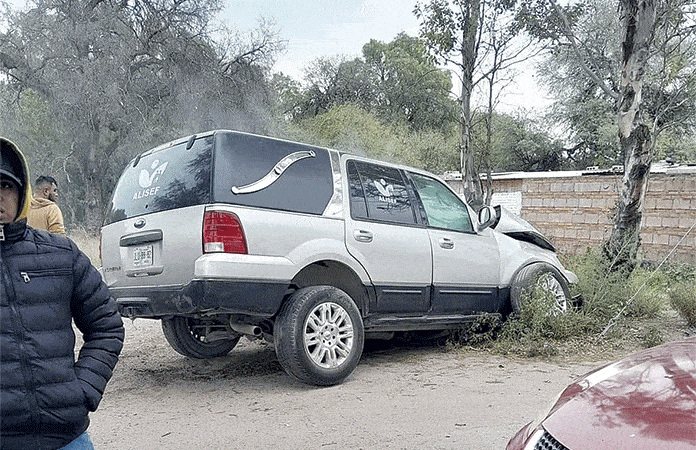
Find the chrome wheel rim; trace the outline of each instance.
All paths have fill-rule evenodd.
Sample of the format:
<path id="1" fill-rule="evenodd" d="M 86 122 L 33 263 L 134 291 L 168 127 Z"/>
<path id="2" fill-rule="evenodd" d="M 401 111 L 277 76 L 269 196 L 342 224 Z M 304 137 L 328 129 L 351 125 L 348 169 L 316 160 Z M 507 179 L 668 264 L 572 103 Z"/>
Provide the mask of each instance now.
<path id="1" fill-rule="evenodd" d="M 341 306 L 332 302 L 325 302 L 316 306 L 308 316 L 304 326 L 304 343 L 307 354 L 316 365 L 323 368 L 334 368 L 339 366 L 347 360 L 353 348 L 353 338 L 354 334 L 353 325 L 348 312 Z"/>
<path id="2" fill-rule="evenodd" d="M 568 301 L 563 287 L 558 279 L 552 273 L 545 273 L 538 278 L 538 286 L 552 294 L 554 298 L 554 303 L 550 313 L 552 315 L 558 315 L 566 312 L 568 307 Z"/>

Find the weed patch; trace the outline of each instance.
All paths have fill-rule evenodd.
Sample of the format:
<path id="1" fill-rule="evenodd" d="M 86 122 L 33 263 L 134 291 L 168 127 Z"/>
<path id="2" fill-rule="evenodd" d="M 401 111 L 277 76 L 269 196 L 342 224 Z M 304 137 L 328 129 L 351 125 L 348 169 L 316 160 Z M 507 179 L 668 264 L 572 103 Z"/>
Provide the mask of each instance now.
<path id="1" fill-rule="evenodd" d="M 665 342 L 665 339 L 662 330 L 659 328 L 654 326 L 649 328 L 641 337 L 641 342 L 642 346 L 646 348 L 650 348 L 661 344 Z"/>
<path id="2" fill-rule="evenodd" d="M 696 269 L 687 265 L 666 266 L 658 270 L 640 267 L 629 274 L 613 270 L 611 263 L 599 251 L 589 250 L 583 254 L 568 260 L 565 265 L 578 275 L 579 281 L 572 295 L 580 294 L 583 300 L 581 306 L 572 308 L 565 314 L 552 314 L 553 295 L 536 285 L 523 293 L 521 311 L 512 314 L 503 321 L 492 315 L 483 317 L 470 327 L 458 329 L 450 338 L 450 344 L 484 347 L 498 353 L 522 355 L 528 357 L 551 357 L 562 354 L 572 355 L 612 351 L 622 347 L 652 347 L 668 340 L 668 336 L 679 333 L 677 312 L 689 326 L 696 326 Z M 607 327 L 612 322 L 615 326 Z"/>
<path id="3" fill-rule="evenodd" d="M 690 326 L 696 326 L 696 282 L 692 281 L 682 281 L 669 288 L 667 292 L 671 305 L 687 323 Z"/>

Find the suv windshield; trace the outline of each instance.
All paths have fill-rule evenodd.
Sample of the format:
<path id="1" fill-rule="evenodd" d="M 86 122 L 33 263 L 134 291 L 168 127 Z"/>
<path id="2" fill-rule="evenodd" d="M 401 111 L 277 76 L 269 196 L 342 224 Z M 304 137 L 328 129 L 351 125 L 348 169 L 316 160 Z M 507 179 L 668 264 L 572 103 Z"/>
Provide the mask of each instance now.
<path id="1" fill-rule="evenodd" d="M 136 159 L 128 165 L 121 177 L 114 192 L 106 214 L 105 225 L 136 216 L 206 203 L 210 201 L 211 170 L 212 152 L 214 138 L 213 135 L 197 139 L 189 150 L 185 142 L 163 150 L 150 153 Z"/>

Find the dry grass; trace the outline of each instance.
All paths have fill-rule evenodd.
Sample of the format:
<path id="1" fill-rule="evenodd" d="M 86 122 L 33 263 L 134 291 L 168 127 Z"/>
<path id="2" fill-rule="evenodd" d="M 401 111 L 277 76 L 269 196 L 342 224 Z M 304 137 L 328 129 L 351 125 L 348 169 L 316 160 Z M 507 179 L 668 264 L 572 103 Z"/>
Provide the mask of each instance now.
<path id="1" fill-rule="evenodd" d="M 696 326 L 696 282 L 692 281 L 682 281 L 669 288 L 667 292 L 671 305 L 681 316 L 686 321 L 689 326 Z"/>
<path id="2" fill-rule="evenodd" d="M 81 251 L 86 254 L 95 267 L 101 267 L 100 250 L 100 239 L 98 235 L 91 234 L 81 227 L 68 230 L 68 237 L 73 240 Z"/>

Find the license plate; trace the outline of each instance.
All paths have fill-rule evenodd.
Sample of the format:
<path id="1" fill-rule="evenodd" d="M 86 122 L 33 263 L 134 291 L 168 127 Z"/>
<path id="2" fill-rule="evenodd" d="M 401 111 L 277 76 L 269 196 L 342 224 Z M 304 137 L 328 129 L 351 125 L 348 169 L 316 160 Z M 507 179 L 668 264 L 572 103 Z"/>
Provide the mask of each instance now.
<path id="1" fill-rule="evenodd" d="M 134 267 L 142 267 L 149 266 L 153 265 L 153 245 L 147 245 L 133 248 L 133 263 Z"/>

